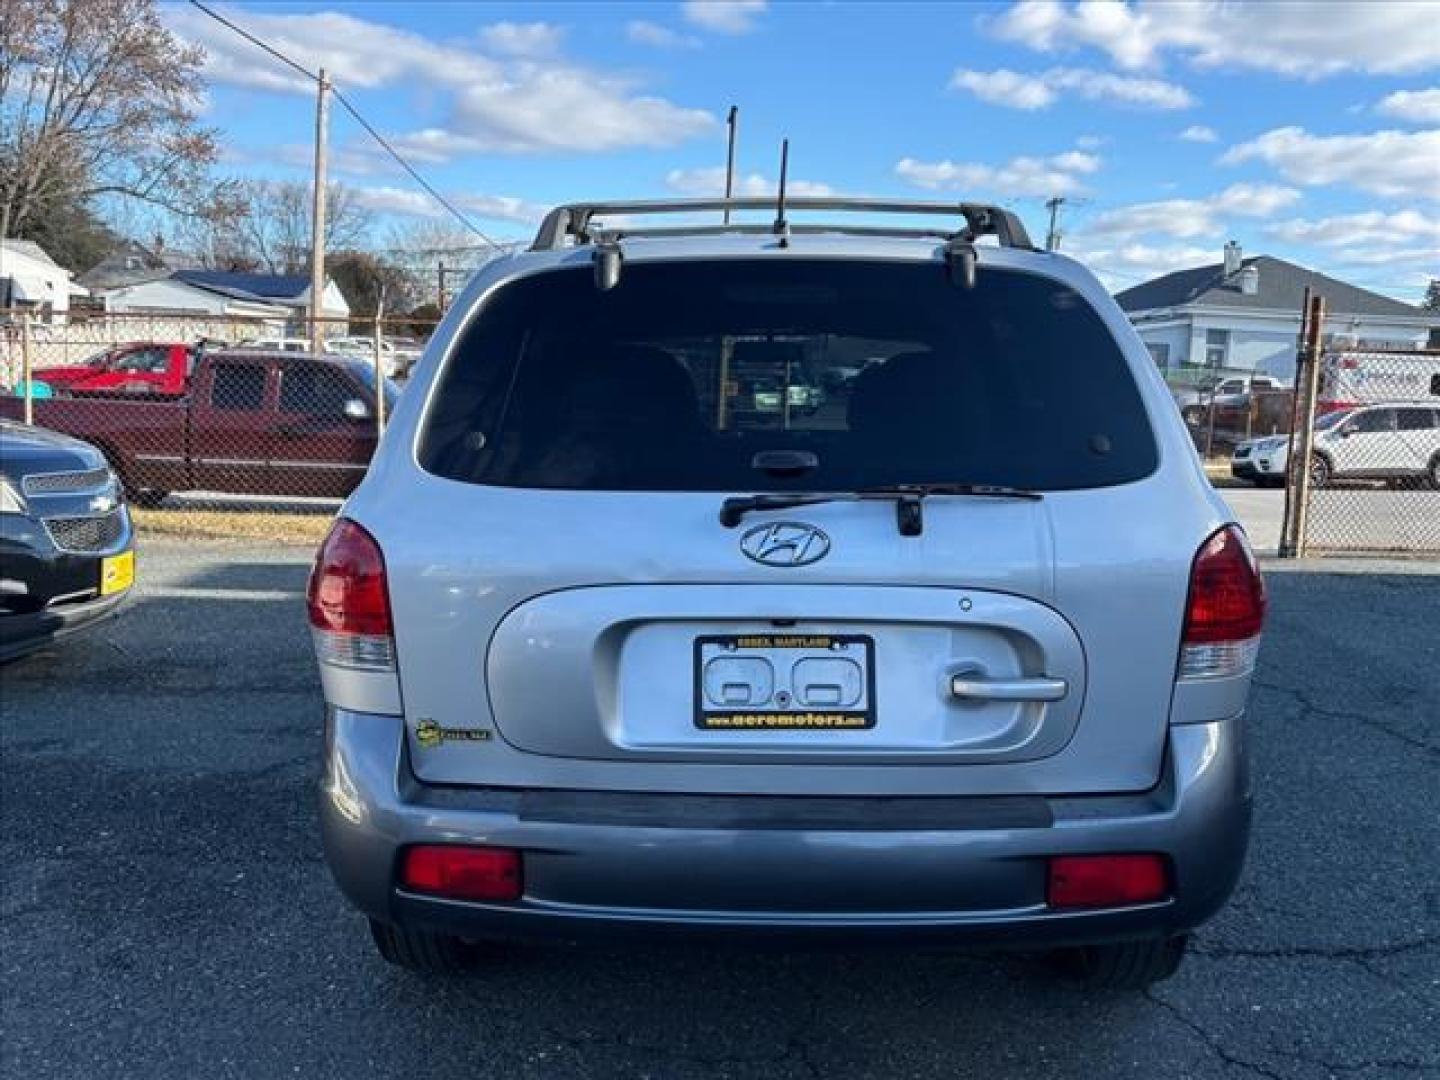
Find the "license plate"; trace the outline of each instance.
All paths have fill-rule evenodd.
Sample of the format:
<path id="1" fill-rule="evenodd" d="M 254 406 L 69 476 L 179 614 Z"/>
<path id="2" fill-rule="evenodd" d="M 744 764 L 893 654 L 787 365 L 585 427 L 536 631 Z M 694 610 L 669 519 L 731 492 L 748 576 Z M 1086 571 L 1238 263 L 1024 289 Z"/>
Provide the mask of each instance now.
<path id="1" fill-rule="evenodd" d="M 702 636 L 695 640 L 695 726 L 703 731 L 838 731 L 874 728 L 875 720 L 874 640 L 866 635 L 755 634 Z"/>
<path id="2" fill-rule="evenodd" d="M 117 555 L 104 558 L 101 563 L 100 582 L 100 595 L 105 596 L 121 592 L 131 587 L 134 581 L 134 551 L 127 551 Z"/>

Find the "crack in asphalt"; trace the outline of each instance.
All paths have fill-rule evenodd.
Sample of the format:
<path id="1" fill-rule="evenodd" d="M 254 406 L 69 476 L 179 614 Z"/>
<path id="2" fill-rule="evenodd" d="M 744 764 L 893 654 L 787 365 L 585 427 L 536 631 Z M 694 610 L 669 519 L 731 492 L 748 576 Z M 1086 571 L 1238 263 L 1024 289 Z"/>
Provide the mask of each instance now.
<path id="1" fill-rule="evenodd" d="M 1176 1005 L 1157 996 L 1151 987 L 1141 992 L 1144 997 L 1174 1019 L 1178 1023 L 1202 1041 L 1215 1057 L 1227 1065 L 1244 1070 L 1253 1075 L 1264 1077 L 1268 1080 L 1287 1080 L 1283 1076 L 1264 1065 L 1241 1057 L 1223 1045 L 1219 1038 L 1213 1035 Z"/>
<path id="2" fill-rule="evenodd" d="M 1315 704 L 1305 691 L 1255 678 L 1252 684 L 1258 688 L 1286 695 L 1292 698 L 1300 708 L 1300 720 L 1311 714 L 1327 719 L 1358 722 L 1439 759 L 1440 755 L 1440 745 L 1436 745 L 1397 729 L 1368 714 L 1332 709 Z"/>

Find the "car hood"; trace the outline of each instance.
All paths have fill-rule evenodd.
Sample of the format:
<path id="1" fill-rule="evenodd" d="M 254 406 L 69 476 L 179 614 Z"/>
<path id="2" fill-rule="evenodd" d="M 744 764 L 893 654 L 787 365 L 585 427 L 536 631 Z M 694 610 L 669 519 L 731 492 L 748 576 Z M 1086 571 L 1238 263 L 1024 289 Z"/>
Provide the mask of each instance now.
<path id="1" fill-rule="evenodd" d="M 13 479 L 36 473 L 89 470 L 104 466 L 107 462 L 99 450 L 87 443 L 49 430 L 7 420 L 0 420 L 0 475 Z"/>

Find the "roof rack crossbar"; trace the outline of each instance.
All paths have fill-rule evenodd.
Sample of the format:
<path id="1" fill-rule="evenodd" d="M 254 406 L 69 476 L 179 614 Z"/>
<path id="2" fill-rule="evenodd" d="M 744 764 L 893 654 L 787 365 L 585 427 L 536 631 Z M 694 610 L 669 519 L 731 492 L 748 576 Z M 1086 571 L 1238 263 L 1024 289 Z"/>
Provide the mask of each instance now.
<path id="1" fill-rule="evenodd" d="M 1012 211 L 988 204 L 831 197 L 791 197 L 786 200 L 787 210 L 806 211 L 814 210 L 882 214 L 958 216 L 964 220 L 966 240 L 992 234 L 1003 247 L 1035 249 L 1021 221 Z M 744 210 L 774 210 L 774 198 L 749 196 L 745 197 L 650 201 L 624 201 L 566 204 L 549 212 L 540 226 L 531 250 L 554 250 L 564 247 L 568 238 L 578 245 L 592 242 L 591 222 L 596 216 L 699 213 Z M 738 225 L 728 226 L 701 226 L 663 230 L 666 235 L 712 235 L 727 232 L 750 232 L 750 228 Z M 611 229 L 606 232 L 642 236 L 642 230 Z M 837 231 L 837 227 L 808 226 L 805 231 Z M 879 229 L 876 234 L 906 235 L 906 231 Z M 839 226 L 838 231 L 856 231 Z"/>

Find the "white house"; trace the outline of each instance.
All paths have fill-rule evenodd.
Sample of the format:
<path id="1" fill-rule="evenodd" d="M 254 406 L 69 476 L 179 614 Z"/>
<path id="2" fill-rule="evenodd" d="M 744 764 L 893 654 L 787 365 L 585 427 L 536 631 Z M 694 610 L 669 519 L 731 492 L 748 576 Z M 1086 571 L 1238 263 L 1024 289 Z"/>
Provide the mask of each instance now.
<path id="1" fill-rule="evenodd" d="M 308 276 L 196 270 L 177 270 L 167 275 L 107 290 L 103 294 L 106 310 L 117 313 L 143 312 L 194 313 L 222 317 L 277 319 L 296 325 L 309 313 L 310 285 Z M 349 318 L 349 304 L 334 282 L 328 279 L 321 306 L 324 316 L 340 319 Z"/>
<path id="2" fill-rule="evenodd" d="M 1365 290 L 1270 255 L 1244 258 L 1238 243 L 1226 243 L 1222 263 L 1173 272 L 1116 294 L 1116 300 L 1126 312 L 1160 368 L 1173 380 L 1225 372 L 1267 374 L 1287 379 L 1292 378 L 1305 289 L 1309 287 L 1326 300 L 1325 334 L 1349 337 L 1361 342 L 1416 348 L 1424 346 L 1431 329 L 1440 324 L 1440 316 L 1386 296 Z"/>
<path id="3" fill-rule="evenodd" d="M 28 310 L 43 321 L 58 325 L 66 322 L 72 296 L 88 296 L 88 290 L 72 282 L 72 272 L 56 264 L 38 244 L 25 240 L 2 239 L 0 243 L 0 310 L 9 309 Z"/>

